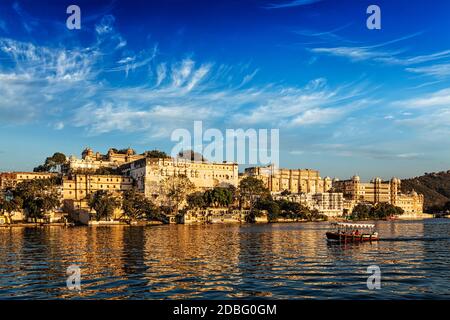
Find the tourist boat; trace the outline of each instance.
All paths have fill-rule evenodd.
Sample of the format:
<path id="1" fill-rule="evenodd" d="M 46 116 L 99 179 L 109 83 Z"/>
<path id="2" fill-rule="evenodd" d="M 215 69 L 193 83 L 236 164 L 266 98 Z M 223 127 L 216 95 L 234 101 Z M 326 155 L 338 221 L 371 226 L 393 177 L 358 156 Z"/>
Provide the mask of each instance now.
<path id="1" fill-rule="evenodd" d="M 326 233 L 327 240 L 331 241 L 344 242 L 355 242 L 378 241 L 379 239 L 378 234 L 375 230 L 375 225 L 371 224 L 345 223 L 337 222 L 332 223 L 333 230 Z"/>

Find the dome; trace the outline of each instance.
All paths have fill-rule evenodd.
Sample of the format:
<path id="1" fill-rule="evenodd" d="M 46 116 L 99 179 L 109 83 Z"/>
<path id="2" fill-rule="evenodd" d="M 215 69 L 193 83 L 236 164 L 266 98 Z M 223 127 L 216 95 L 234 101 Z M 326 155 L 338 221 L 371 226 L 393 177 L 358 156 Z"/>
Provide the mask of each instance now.
<path id="1" fill-rule="evenodd" d="M 327 175 L 324 179 L 324 180 L 329 181 L 332 179 L 328 176 Z"/>
<path id="2" fill-rule="evenodd" d="M 352 180 L 356 182 L 359 182 L 360 181 L 360 177 L 356 175 L 352 177 Z"/>
<path id="3" fill-rule="evenodd" d="M 394 176 L 391 180 L 391 184 L 392 183 L 400 184 L 400 179 L 399 179 L 395 177 Z"/>

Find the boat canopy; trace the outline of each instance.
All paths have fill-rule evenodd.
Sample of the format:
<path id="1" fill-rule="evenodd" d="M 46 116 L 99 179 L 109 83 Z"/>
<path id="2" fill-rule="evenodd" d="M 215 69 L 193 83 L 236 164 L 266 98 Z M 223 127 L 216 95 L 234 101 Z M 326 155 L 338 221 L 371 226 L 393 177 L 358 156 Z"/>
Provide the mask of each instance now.
<path id="1" fill-rule="evenodd" d="M 349 223 L 335 222 L 331 224 L 338 227 L 340 227 L 356 229 L 370 228 L 374 228 L 376 226 L 373 224 L 367 224 Z"/>

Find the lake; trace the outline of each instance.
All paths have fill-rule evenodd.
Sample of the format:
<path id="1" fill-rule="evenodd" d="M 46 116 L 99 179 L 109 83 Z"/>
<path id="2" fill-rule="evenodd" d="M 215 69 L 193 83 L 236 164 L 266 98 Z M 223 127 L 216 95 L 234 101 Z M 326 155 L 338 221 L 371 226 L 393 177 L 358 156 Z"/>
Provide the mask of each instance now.
<path id="1" fill-rule="evenodd" d="M 450 299 L 450 219 L 429 219 L 412 221 L 383 221 L 375 222 L 382 241 L 362 244 L 328 244 L 324 235 L 330 224 L 326 222 L 244 225 L 168 225 L 145 227 L 111 226 L 95 227 L 80 227 L 0 228 L 0 299 L 329 299 Z M 72 265 L 79 266 L 81 271 L 81 291 L 69 290 L 66 285 L 67 268 Z M 369 290 L 366 283 L 368 266 L 379 266 L 381 273 L 381 289 Z"/>

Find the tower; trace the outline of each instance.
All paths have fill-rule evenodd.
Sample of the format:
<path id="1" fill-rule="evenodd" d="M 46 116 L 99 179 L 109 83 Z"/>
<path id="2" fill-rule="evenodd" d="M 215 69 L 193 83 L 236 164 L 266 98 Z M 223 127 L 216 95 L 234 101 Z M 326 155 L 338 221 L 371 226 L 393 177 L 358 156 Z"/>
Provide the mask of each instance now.
<path id="1" fill-rule="evenodd" d="M 396 204 L 397 206 L 398 194 L 400 189 L 400 185 L 401 183 L 400 179 L 393 177 L 390 182 L 390 190 L 391 204 L 395 206 Z"/>
<path id="2" fill-rule="evenodd" d="M 353 191 L 352 189 L 353 196 L 353 200 L 359 200 L 360 196 L 360 177 L 356 175 L 352 177 Z"/>

